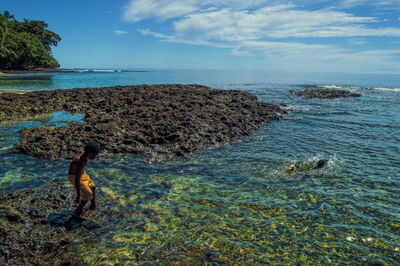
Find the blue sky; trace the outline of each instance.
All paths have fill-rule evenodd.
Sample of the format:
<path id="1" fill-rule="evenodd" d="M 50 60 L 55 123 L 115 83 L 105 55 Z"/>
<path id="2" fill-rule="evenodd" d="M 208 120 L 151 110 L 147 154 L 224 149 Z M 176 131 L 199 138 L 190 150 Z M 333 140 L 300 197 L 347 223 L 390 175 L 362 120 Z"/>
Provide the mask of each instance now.
<path id="1" fill-rule="evenodd" d="M 9 10 L 19 20 L 23 18 L 45 20 L 49 25 L 49 29 L 61 35 L 63 40 L 52 51 L 62 67 L 123 68 L 178 68 L 201 69 L 253 69 L 271 71 L 277 70 L 365 73 L 400 73 L 400 0 L 382 0 L 378 1 L 356 0 L 301 0 L 295 1 L 273 0 L 116 0 L 76 1 L 24 0 L 2 0 L 0 11 Z"/>

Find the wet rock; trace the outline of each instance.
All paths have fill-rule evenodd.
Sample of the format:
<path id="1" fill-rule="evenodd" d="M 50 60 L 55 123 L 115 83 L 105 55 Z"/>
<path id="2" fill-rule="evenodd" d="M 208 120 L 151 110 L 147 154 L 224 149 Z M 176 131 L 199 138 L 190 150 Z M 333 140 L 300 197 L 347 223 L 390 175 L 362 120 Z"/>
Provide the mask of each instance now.
<path id="1" fill-rule="evenodd" d="M 79 228 L 84 228 L 88 230 L 92 230 L 100 228 L 100 225 L 97 223 L 83 218 L 75 215 L 74 211 L 70 210 L 66 210 L 64 211 L 50 214 L 45 222 L 51 225 L 59 228 L 61 227 L 65 227 L 65 229 L 69 231 L 78 229 Z"/>
<path id="2" fill-rule="evenodd" d="M 152 223 L 156 223 L 156 224 L 160 223 L 160 219 L 157 216 L 157 212 L 155 210 L 149 209 L 144 209 L 143 211 L 142 209 L 142 214 L 144 214 Z"/>
<path id="3" fill-rule="evenodd" d="M 7 232 L 4 228 L 0 228 L 0 237 L 4 237 L 7 236 L 8 233 Z"/>
<path id="4" fill-rule="evenodd" d="M 22 218 L 18 215 L 14 214 L 8 214 L 10 215 L 6 215 L 6 217 L 9 221 L 14 222 L 15 222 L 21 219 Z"/>
<path id="5" fill-rule="evenodd" d="M 74 230 L 78 228 L 82 227 L 82 223 L 84 220 L 83 218 L 78 216 L 72 215 L 66 220 L 62 220 L 64 221 L 65 228 L 69 231 Z"/>
<path id="6" fill-rule="evenodd" d="M 89 220 L 84 219 L 81 223 L 82 226 L 88 230 L 92 230 L 97 229 L 101 227 L 100 224 L 97 223 Z"/>
<path id="7" fill-rule="evenodd" d="M 331 89 L 311 89 L 307 88 L 303 91 L 290 91 L 290 93 L 299 96 L 310 99 L 333 99 L 347 97 L 360 97 L 361 95 L 362 94 L 354 93 L 345 90 Z"/>
<path id="8" fill-rule="evenodd" d="M 7 219 L 8 221 L 13 222 L 24 222 L 24 220 L 20 212 L 14 208 L 6 206 L 7 207 L 4 207 L 0 208 L 0 217 L 3 217 Z"/>
<path id="9" fill-rule="evenodd" d="M 208 262 L 218 262 L 220 255 L 216 252 L 211 251 L 207 251 L 206 253 L 205 251 L 205 258 L 206 258 Z"/>
<path id="10" fill-rule="evenodd" d="M 73 235 L 67 235 L 64 226 L 64 220 L 72 213 L 70 204 L 72 202 L 63 200 L 68 198 L 68 193 L 63 185 L 58 184 L 54 184 L 22 191 L 17 191 L 6 194 L 0 194 L 0 241 L 1 245 L 0 256 L 0 264 L 19 265 L 56 265 L 60 264 L 58 258 L 69 257 L 67 252 L 71 246 Z M 91 228 L 91 224 L 84 224 L 80 227 L 87 231 Z M 79 254 L 74 261 L 79 262 Z"/>
<path id="11" fill-rule="evenodd" d="M 0 95 L 0 121 L 10 121 L 40 114 L 64 110 L 73 113 L 85 113 L 84 123 L 72 122 L 65 126 L 55 127 L 47 126 L 21 129 L 22 140 L 14 146 L 11 152 L 20 153 L 38 158 L 53 160 L 60 158 L 71 158 L 81 151 L 84 143 L 89 140 L 95 140 L 100 143 L 102 150 L 100 156 L 106 155 L 130 153 L 143 155 L 151 161 L 163 160 L 176 156 L 184 156 L 202 149 L 227 144 L 236 138 L 248 135 L 271 121 L 278 120 L 286 112 L 276 105 L 258 102 L 255 96 L 243 91 L 235 91 L 217 90 L 198 85 L 154 85 L 126 86 L 31 92 L 19 95 L 4 93 Z"/>
<path id="12" fill-rule="evenodd" d="M 66 211 L 54 213 L 51 213 L 47 218 L 46 222 L 51 225 L 57 227 L 61 227 L 66 226 L 67 228 L 67 222 L 68 222 L 70 218 L 74 216 L 74 211 L 72 210 L 66 210 Z"/>
<path id="13" fill-rule="evenodd" d="M 142 232 L 146 232 L 147 228 L 146 230 L 146 221 L 144 220 L 134 220 L 133 219 L 132 224 L 130 227 L 131 229 L 138 230 Z"/>

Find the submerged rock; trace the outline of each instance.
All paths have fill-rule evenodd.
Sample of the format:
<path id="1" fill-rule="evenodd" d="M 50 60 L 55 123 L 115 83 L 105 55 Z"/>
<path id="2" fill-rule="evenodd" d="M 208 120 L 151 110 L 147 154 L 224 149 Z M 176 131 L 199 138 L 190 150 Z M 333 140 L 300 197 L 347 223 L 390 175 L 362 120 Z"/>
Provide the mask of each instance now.
<path id="1" fill-rule="evenodd" d="M 6 264 L 13 265 L 60 265 L 69 261 L 78 262 L 82 261 L 81 255 L 74 253 L 74 245 L 77 235 L 86 237 L 98 232 L 103 229 L 100 224 L 89 218 L 84 218 L 74 215 L 73 196 L 73 191 L 58 183 L 55 184 L 26 190 L 13 192 L 6 194 L 0 194 L 0 265 Z"/>
<path id="2" fill-rule="evenodd" d="M 67 227 L 68 223 L 67 223 L 69 220 L 75 216 L 73 210 L 65 210 L 67 211 L 63 211 L 54 213 L 50 213 L 47 218 L 47 220 L 46 222 L 51 225 L 57 227 L 63 227 L 63 226 Z M 80 220 L 84 218 L 76 217 Z"/>
<path id="3" fill-rule="evenodd" d="M 354 93 L 345 90 L 331 89 L 311 89 L 307 88 L 303 91 L 290 91 L 290 93 L 295 94 L 295 95 L 310 99 L 316 99 L 314 98 L 321 99 L 333 99 L 345 97 L 360 97 L 361 95 L 362 94 Z"/>
<path id="4" fill-rule="evenodd" d="M 121 154 L 127 153 L 140 154 L 152 160 L 162 160 L 177 156 L 183 156 L 205 148 L 226 144 L 236 138 L 248 135 L 270 122 L 281 118 L 281 114 L 285 113 L 278 105 L 258 102 L 256 96 L 242 91 L 217 90 L 198 85 L 142 85 L 140 86 L 126 86 L 31 92 L 20 95 L 4 93 L 0 95 L 0 122 L 28 118 L 39 114 L 65 110 L 72 113 L 85 113 L 84 123 L 72 122 L 65 126 L 55 127 L 48 126 L 24 129 L 20 131 L 23 140 L 13 147 L 12 152 L 24 154 L 38 158 L 47 159 L 70 158 L 82 151 L 83 143 L 89 140 L 96 140 L 102 147 L 102 155 Z"/>
<path id="5" fill-rule="evenodd" d="M 97 229 L 101 227 L 100 224 L 97 223 L 83 218 L 75 215 L 71 215 L 67 217 L 65 217 L 69 219 L 64 219 L 64 217 L 60 217 L 60 221 L 63 221 L 63 226 L 69 231 L 74 230 L 80 228 L 85 228 L 89 230 Z"/>
<path id="6" fill-rule="evenodd" d="M 54 185 L 14 192 L 6 194 L 0 194 L 0 241 L 1 245 L 0 256 L 0 264 L 19 265 L 26 265 L 30 264 L 43 265 L 51 264 L 56 265 L 61 264 L 68 259 L 66 255 L 70 248 L 70 244 L 73 240 L 73 235 L 67 235 L 63 224 L 68 215 L 72 211 L 67 211 L 70 207 L 72 199 L 64 186 L 57 184 Z M 60 210 L 64 210 L 64 217 L 55 218 Z"/>

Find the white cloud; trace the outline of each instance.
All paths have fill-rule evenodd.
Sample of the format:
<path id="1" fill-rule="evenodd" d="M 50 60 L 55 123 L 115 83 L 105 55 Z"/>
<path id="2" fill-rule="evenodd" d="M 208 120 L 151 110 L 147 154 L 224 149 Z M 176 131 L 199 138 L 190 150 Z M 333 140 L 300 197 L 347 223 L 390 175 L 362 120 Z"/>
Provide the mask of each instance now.
<path id="1" fill-rule="evenodd" d="M 365 37 L 400 37 L 400 27 L 379 27 L 383 18 L 372 16 L 359 16 L 350 12 L 352 6 L 367 5 L 378 7 L 393 5 L 400 6 L 400 0 L 375 3 L 364 0 L 346 0 L 338 1 L 335 7 L 331 6 L 333 2 L 325 0 L 298 0 L 295 6 L 292 1 L 280 0 L 212 0 L 132 0 L 125 10 L 124 19 L 133 23 L 146 19 L 155 19 L 158 23 L 163 22 L 163 32 L 157 32 L 150 29 L 139 29 L 141 34 L 159 39 L 163 41 L 226 48 L 230 48 L 232 54 L 238 56 L 262 56 L 276 62 L 280 60 L 293 61 L 321 61 L 327 62 L 332 61 L 344 63 L 353 61 L 362 64 L 368 64 L 373 56 L 374 60 L 382 63 L 392 61 L 391 57 L 399 58 L 396 52 L 383 50 L 365 51 L 355 50 L 366 43 Z M 335 45 L 328 43 L 336 37 L 351 38 Z M 311 8 L 316 1 L 327 8 L 319 9 Z M 320 41 L 326 44 L 314 44 L 320 39 L 332 38 L 328 41 Z M 396 63 L 396 67 L 400 70 L 400 65 Z"/>
<path id="2" fill-rule="evenodd" d="M 400 29 L 396 28 L 371 29 L 359 24 L 376 22 L 374 17 L 358 17 L 347 13 L 324 10 L 314 11 L 294 10 L 291 5 L 280 5 L 278 6 L 261 8 L 254 11 L 242 10 L 236 11 L 228 8 L 207 12 L 198 12 L 187 15 L 181 19 L 174 22 L 174 28 L 177 36 L 186 38 L 199 39 L 229 41 L 235 41 L 268 38 L 307 37 L 338 37 L 361 36 L 400 36 Z"/>
<path id="3" fill-rule="evenodd" d="M 247 41 L 241 43 L 241 49 L 246 50 L 252 51 L 259 56 L 261 54 L 268 57 L 276 57 L 282 60 L 289 60 L 294 58 L 299 59 L 308 59 L 317 56 L 321 59 L 328 60 L 334 58 L 339 54 L 344 52 L 344 50 L 338 47 L 331 45 L 310 44 L 306 44 L 295 42 L 279 42 L 257 41 Z"/>
<path id="4" fill-rule="evenodd" d="M 246 51 L 253 51 L 253 54 L 261 58 L 265 58 L 265 63 L 270 66 L 283 67 L 288 70 L 293 70 L 304 69 L 318 71 L 332 71 L 355 72 L 383 72 L 387 71 L 395 73 L 400 71 L 400 63 L 399 59 L 400 50 L 377 50 L 359 51 L 346 49 L 332 45 L 314 45 L 290 42 L 291 43 L 279 42 L 261 42 L 254 41 L 244 43 L 242 48 Z M 241 51 L 239 50 L 239 56 Z"/>
<path id="5" fill-rule="evenodd" d="M 203 41 L 200 40 L 196 41 L 189 41 L 185 39 L 176 38 L 176 37 L 153 32 L 148 29 L 140 29 L 139 32 L 144 35 L 155 37 L 167 42 L 182 43 L 197 45 L 202 45 L 221 48 L 228 48 L 232 49 L 232 54 L 242 56 L 255 56 L 261 54 L 265 56 L 276 56 L 281 57 L 283 56 L 287 58 L 295 56 L 298 57 L 312 57 L 319 53 L 319 57 L 323 56 L 326 59 L 332 58 L 339 53 L 345 53 L 344 49 L 331 45 L 305 44 L 298 42 L 280 42 L 266 41 L 252 40 L 242 41 L 231 44 Z"/>
<path id="6" fill-rule="evenodd" d="M 285 2 L 286 1 L 272 0 L 249 0 L 245 1 L 241 0 L 131 0 L 129 4 L 125 8 L 123 18 L 128 21 L 135 22 L 150 18 L 155 18 L 161 21 L 186 15 L 195 12 L 206 12 L 228 7 L 236 10 L 257 8 L 275 3 Z"/>
<path id="7" fill-rule="evenodd" d="M 169 0 L 133 0 L 126 8 L 124 14 L 124 19 L 128 21 L 135 22 L 149 18 L 157 18 L 163 20 L 181 16 L 200 9 L 198 0 L 183 0 L 179 1 Z"/>
<path id="8" fill-rule="evenodd" d="M 353 39 L 349 39 L 348 42 L 350 45 L 357 46 L 363 45 L 367 43 L 368 43 L 365 39 L 361 38 L 351 38 Z"/>
<path id="9" fill-rule="evenodd" d="M 367 24 L 377 22 L 377 18 L 355 16 L 349 13 L 329 10 L 317 10 L 313 11 L 296 9 L 293 4 L 285 4 L 254 8 L 250 10 L 242 8 L 258 6 L 265 2 L 261 0 L 246 2 L 246 5 L 233 1 L 232 7 L 228 8 L 224 0 L 216 1 L 214 7 L 209 7 L 207 1 L 200 2 L 196 0 L 176 1 L 168 0 L 154 1 L 137 0 L 131 2 L 131 6 L 126 11 L 125 18 L 134 22 L 150 17 L 161 19 L 175 18 L 173 22 L 173 28 L 177 37 L 195 41 L 199 40 L 208 41 L 214 40 L 223 41 L 232 41 L 268 38 L 306 37 L 346 37 L 369 36 L 400 36 L 400 28 L 375 28 L 367 27 Z M 352 0 L 347 2 L 357 3 L 361 2 Z"/>
<path id="10" fill-rule="evenodd" d="M 397 12 L 400 10 L 400 0 L 381 0 L 377 1 L 363 0 L 341 0 L 330 7 L 333 9 L 351 9 L 357 7 L 363 6 L 363 8 L 368 9 L 371 13 L 379 11 L 392 12 L 394 11 Z"/>
<path id="11" fill-rule="evenodd" d="M 341 8 L 342 7 L 350 8 L 351 7 L 363 5 L 369 1 L 366 0 L 343 0 L 340 4 Z"/>
<path id="12" fill-rule="evenodd" d="M 235 46 L 233 45 L 224 44 L 198 40 L 196 41 L 177 38 L 176 36 L 165 35 L 160 33 L 150 31 L 149 29 L 138 29 L 138 33 L 139 32 L 143 35 L 151 36 L 153 37 L 162 39 L 163 41 L 177 43 L 182 43 L 194 45 L 199 45 L 215 47 L 222 48 L 235 48 Z"/>
<path id="13" fill-rule="evenodd" d="M 336 1 L 322 0 L 299 0 L 295 1 L 287 0 L 249 0 L 245 1 L 241 0 L 131 0 L 125 8 L 123 18 L 128 21 L 135 22 L 150 18 L 155 18 L 161 21 L 179 17 L 195 12 L 212 11 L 226 8 L 230 8 L 234 10 L 249 10 L 256 9 L 267 6 L 286 5 L 291 5 L 295 3 L 299 6 L 311 6 L 319 4 L 323 6 L 327 9 L 335 10 L 340 9 L 342 10 L 352 8 L 358 6 L 367 6 L 373 9 L 370 11 L 376 11 L 375 9 L 400 9 L 400 0 L 382 0 L 378 1 L 358 0 L 340 0 Z"/>
<path id="14" fill-rule="evenodd" d="M 127 34 L 128 32 L 121 30 L 116 30 L 113 32 L 119 35 Z"/>
<path id="15" fill-rule="evenodd" d="M 138 29 L 138 30 L 142 35 L 146 35 L 158 38 L 169 39 L 170 37 L 166 35 L 159 33 L 153 32 L 148 29 Z"/>

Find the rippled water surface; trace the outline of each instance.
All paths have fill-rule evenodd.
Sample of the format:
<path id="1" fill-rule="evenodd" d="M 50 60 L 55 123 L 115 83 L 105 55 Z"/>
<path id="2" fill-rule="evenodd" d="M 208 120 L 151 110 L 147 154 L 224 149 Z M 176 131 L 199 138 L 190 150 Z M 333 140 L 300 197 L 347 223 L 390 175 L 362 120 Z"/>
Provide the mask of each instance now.
<path id="1" fill-rule="evenodd" d="M 378 262 L 385 264 L 397 264 L 400 259 L 400 159 L 400 77 L 384 75 L 238 72 L 217 71 L 152 71 L 148 72 L 83 73 L 28 75 L 0 80 L 0 89 L 39 90 L 138 84 L 177 83 L 198 83 L 221 89 L 239 89 L 248 91 L 258 96 L 260 100 L 275 103 L 285 103 L 289 114 L 286 120 L 275 122 L 250 136 L 236 141 L 228 146 L 211 149 L 184 159 L 176 159 L 160 164 L 149 164 L 137 156 L 123 155 L 110 158 L 99 158 L 89 163 L 86 170 L 98 187 L 99 211 L 90 218 L 102 225 L 101 232 L 78 235 L 75 252 L 81 254 L 88 263 L 126 263 L 140 261 L 168 263 L 176 262 L 197 263 L 211 262 L 247 264 L 300 262 L 313 264 L 342 263 L 358 264 Z M 61 112 L 44 121 L 13 122 L 0 125 L 0 192 L 39 186 L 52 180 L 68 183 L 66 176 L 69 162 L 63 160 L 54 162 L 44 161 L 9 153 L 12 146 L 19 141 L 18 131 L 25 127 L 46 125 L 63 126 L 62 122 L 81 121 L 84 115 Z M 309 85 L 333 86 L 361 93 L 362 97 L 331 100 L 307 100 L 290 94 L 289 90 L 302 89 Z M 294 175 L 286 174 L 286 167 L 294 162 L 300 170 Z M 319 159 L 328 159 L 327 165 L 320 169 L 313 169 Z"/>

